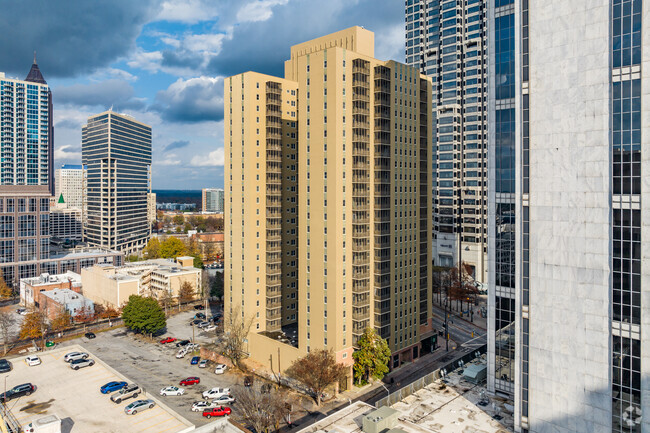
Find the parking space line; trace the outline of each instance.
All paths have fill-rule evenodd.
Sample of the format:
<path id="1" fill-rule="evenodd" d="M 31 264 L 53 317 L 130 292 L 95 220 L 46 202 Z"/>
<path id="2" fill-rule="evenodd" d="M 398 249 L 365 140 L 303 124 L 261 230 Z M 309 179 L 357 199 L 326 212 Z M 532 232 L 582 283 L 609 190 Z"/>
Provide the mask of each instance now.
<path id="1" fill-rule="evenodd" d="M 156 417 L 162 414 L 166 414 L 165 413 L 161 408 L 161 411 L 158 413 L 150 417 L 142 419 L 142 420 L 132 423 L 133 425 L 138 424 L 140 423 Z"/>
<path id="2" fill-rule="evenodd" d="M 170 417 L 166 419 L 164 419 L 164 420 L 145 428 L 145 429 L 140 430 L 141 432 L 149 429 L 153 427 L 157 426 L 161 424 L 175 419 L 174 417 Z"/>
<path id="3" fill-rule="evenodd" d="M 115 378 L 115 376 L 111 374 L 110 374 L 106 376 L 96 377 L 98 378 L 93 378 L 87 381 L 88 382 L 101 382 L 106 380 L 110 378 Z"/>
<path id="4" fill-rule="evenodd" d="M 176 428 L 180 426 L 185 426 L 181 423 L 179 423 L 177 422 L 176 424 L 164 430 L 160 430 L 156 433 L 162 433 L 169 430 L 173 428 Z"/>

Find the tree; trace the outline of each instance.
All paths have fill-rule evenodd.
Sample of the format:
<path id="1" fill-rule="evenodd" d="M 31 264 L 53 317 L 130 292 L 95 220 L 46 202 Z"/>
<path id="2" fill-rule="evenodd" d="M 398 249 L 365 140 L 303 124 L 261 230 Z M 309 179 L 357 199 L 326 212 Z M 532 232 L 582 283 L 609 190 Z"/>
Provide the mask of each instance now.
<path id="1" fill-rule="evenodd" d="M 52 331 L 57 332 L 61 332 L 70 327 L 71 325 L 71 316 L 67 309 L 61 307 L 54 318 L 51 322 L 51 327 Z"/>
<path id="2" fill-rule="evenodd" d="M 206 261 L 210 262 L 214 262 L 216 260 L 218 256 L 216 252 L 216 249 L 213 243 L 209 242 L 207 242 L 203 250 L 203 255 Z"/>
<path id="3" fill-rule="evenodd" d="M 183 281 L 180 286 L 178 295 L 179 303 L 183 304 L 189 302 L 194 299 L 195 295 L 195 290 L 191 282 L 187 281 Z"/>
<path id="4" fill-rule="evenodd" d="M 165 312 L 165 316 L 167 316 L 167 312 L 169 308 L 173 305 L 173 296 L 171 292 L 172 291 L 164 290 L 158 300 L 162 308 L 163 308 Z"/>
<path id="5" fill-rule="evenodd" d="M 285 391 L 281 390 L 267 389 L 267 392 L 263 392 L 256 387 L 237 387 L 237 406 L 239 410 L 234 415 L 241 423 L 251 427 L 254 432 L 259 433 L 266 433 L 272 428 L 278 431 L 283 420 L 287 420 L 289 414 L 292 408 L 292 402 Z"/>
<path id="6" fill-rule="evenodd" d="M 13 291 L 6 283 L 4 279 L 2 271 L 0 269 L 0 298 L 7 299 L 13 297 Z"/>
<path id="7" fill-rule="evenodd" d="M 74 321 L 77 323 L 88 323 L 94 321 L 95 317 L 94 309 L 88 305 L 84 304 L 76 313 L 74 316 Z"/>
<path id="8" fill-rule="evenodd" d="M 14 315 L 7 311 L 2 311 L 0 314 L 0 334 L 3 340 L 3 357 L 7 352 L 7 348 L 9 341 L 11 337 L 10 332 L 12 328 L 16 321 Z"/>
<path id="9" fill-rule="evenodd" d="M 221 272 L 217 272 L 215 276 L 211 279 L 210 292 L 210 296 L 213 297 L 222 298 L 224 294 L 224 274 Z"/>
<path id="10" fill-rule="evenodd" d="M 371 328 L 367 328 L 357 342 L 358 349 L 353 354 L 354 362 L 354 375 L 356 383 L 367 383 L 370 378 L 382 379 L 389 370 L 388 365 L 391 354 L 387 341 L 383 339 Z"/>
<path id="11" fill-rule="evenodd" d="M 33 311 L 26 316 L 22 324 L 19 335 L 21 339 L 26 339 L 30 338 L 34 339 L 39 338 L 44 338 L 47 333 L 48 326 L 47 325 L 47 320 L 45 316 L 46 315 L 39 311 Z"/>
<path id="12" fill-rule="evenodd" d="M 183 224 L 184 224 L 185 220 L 183 215 L 176 215 L 172 218 L 172 222 L 176 225 L 179 226 Z"/>
<path id="13" fill-rule="evenodd" d="M 253 316 L 245 318 L 239 306 L 227 313 L 224 322 L 224 335 L 223 339 L 224 347 L 224 355 L 229 358 L 236 367 L 241 369 L 241 361 L 248 355 L 244 346 L 248 335 L 253 324 Z"/>
<path id="14" fill-rule="evenodd" d="M 202 269 L 204 268 L 204 264 L 202 258 L 199 256 L 194 256 L 193 259 L 193 267 L 200 269 Z"/>
<path id="15" fill-rule="evenodd" d="M 124 307 L 122 312 L 122 316 L 125 326 L 134 331 L 140 333 L 146 333 L 153 334 L 165 328 L 166 324 L 165 315 L 157 301 L 152 298 L 135 295 L 131 295 L 127 303 Z"/>
<path id="16" fill-rule="evenodd" d="M 160 258 L 160 254 L 161 244 L 157 237 L 152 237 L 149 241 L 143 250 L 143 254 L 149 259 L 153 259 Z"/>
<path id="17" fill-rule="evenodd" d="M 192 230 L 192 225 L 188 222 L 186 222 L 183 227 L 183 231 L 184 233 L 188 233 L 188 231 Z"/>
<path id="18" fill-rule="evenodd" d="M 169 237 L 161 243 L 160 250 L 160 256 L 163 258 L 175 258 L 181 256 L 185 253 L 185 244 L 181 240 L 176 237 Z"/>
<path id="19" fill-rule="evenodd" d="M 346 376 L 347 367 L 336 362 L 335 356 L 332 350 L 316 349 L 311 351 L 305 356 L 294 361 L 287 371 L 288 375 L 305 385 L 310 391 L 315 399 L 318 406 L 320 405 L 322 393 L 326 388 L 342 379 Z"/>
<path id="20" fill-rule="evenodd" d="M 463 301 L 470 301 L 470 299 L 474 299 L 478 294 L 478 289 L 475 284 L 475 282 L 469 272 L 470 268 L 466 263 L 462 263 L 462 265 L 457 265 L 449 270 L 449 279 L 450 283 L 448 295 L 450 300 L 455 300 L 461 304 L 460 306 L 461 312 L 463 309 Z"/>

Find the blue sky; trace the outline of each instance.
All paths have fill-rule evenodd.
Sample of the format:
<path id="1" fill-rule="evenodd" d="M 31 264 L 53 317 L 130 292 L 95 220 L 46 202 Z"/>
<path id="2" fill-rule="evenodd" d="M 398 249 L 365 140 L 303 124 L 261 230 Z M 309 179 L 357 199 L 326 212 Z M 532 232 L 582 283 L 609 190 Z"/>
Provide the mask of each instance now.
<path id="1" fill-rule="evenodd" d="M 0 0 L 0 70 L 13 77 L 24 78 L 29 70 L 35 49 L 41 71 L 53 90 L 55 109 L 55 166 L 66 163 L 79 163 L 81 159 L 81 128 L 88 116 L 108 109 L 129 114 L 153 127 L 153 168 L 152 185 L 154 189 L 194 189 L 223 185 L 223 77 L 250 70 L 280 76 L 291 45 L 355 25 L 363 26 L 375 32 L 376 58 L 404 61 L 404 4 L 402 0 L 75 0 L 60 1 L 40 0 Z"/>

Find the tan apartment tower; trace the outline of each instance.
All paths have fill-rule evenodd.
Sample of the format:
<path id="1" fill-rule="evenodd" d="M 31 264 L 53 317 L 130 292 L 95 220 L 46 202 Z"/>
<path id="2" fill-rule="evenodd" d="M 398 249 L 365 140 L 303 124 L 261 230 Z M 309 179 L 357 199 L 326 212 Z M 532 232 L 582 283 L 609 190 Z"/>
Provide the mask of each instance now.
<path id="1" fill-rule="evenodd" d="M 225 226 L 225 266 L 226 312 L 237 311 L 245 317 L 256 317 L 248 351 L 255 360 L 284 369 L 296 358 L 315 348 L 333 349 L 339 361 L 351 365 L 355 342 L 368 326 L 388 340 L 393 356 L 391 368 L 419 357 L 422 351 L 430 351 L 432 334 L 430 277 L 432 204 L 431 173 L 431 81 L 410 66 L 374 59 L 374 34 L 358 26 L 291 47 L 291 58 L 285 64 L 285 80 L 248 72 L 225 80 L 226 221 Z"/>

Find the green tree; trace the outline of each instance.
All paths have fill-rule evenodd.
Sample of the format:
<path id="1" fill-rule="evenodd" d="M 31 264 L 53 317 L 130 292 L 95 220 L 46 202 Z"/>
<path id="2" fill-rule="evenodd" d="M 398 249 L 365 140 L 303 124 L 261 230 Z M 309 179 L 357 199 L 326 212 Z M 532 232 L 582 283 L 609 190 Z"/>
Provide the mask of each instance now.
<path id="1" fill-rule="evenodd" d="M 204 264 L 202 258 L 199 256 L 194 256 L 193 265 L 195 268 L 202 269 L 204 268 Z"/>
<path id="2" fill-rule="evenodd" d="M 362 384 L 368 383 L 369 378 L 382 379 L 389 370 L 388 365 L 391 353 L 387 341 L 379 337 L 372 328 L 367 328 L 357 342 L 358 349 L 353 354 L 354 362 L 354 374 L 355 382 Z"/>
<path id="3" fill-rule="evenodd" d="M 288 375 L 302 383 L 310 390 L 318 405 L 320 405 L 322 392 L 329 386 L 344 378 L 346 374 L 347 367 L 337 362 L 333 350 L 316 349 L 311 351 L 305 356 L 294 361 L 287 371 Z"/>
<path id="4" fill-rule="evenodd" d="M 165 315 L 157 301 L 152 298 L 135 295 L 131 295 L 128 302 L 124 307 L 122 313 L 122 318 L 124 323 L 127 327 L 135 332 L 153 334 L 165 328 L 166 324 Z"/>
<path id="5" fill-rule="evenodd" d="M 175 258 L 184 254 L 186 249 L 185 244 L 179 239 L 175 237 L 169 237 L 163 241 L 160 246 L 160 256 L 163 258 Z"/>
<path id="6" fill-rule="evenodd" d="M 190 230 L 192 230 L 192 225 L 188 222 L 186 222 L 183 227 L 183 232 L 186 233 Z"/>
<path id="7" fill-rule="evenodd" d="M 211 282 L 210 289 L 210 296 L 215 297 L 222 298 L 224 294 L 224 276 L 222 272 L 217 272 L 215 277 L 213 277 Z"/>
<path id="8" fill-rule="evenodd" d="M 182 215 L 175 215 L 172 220 L 175 225 L 179 226 L 184 224 L 185 220 L 184 216 Z"/>
<path id="9" fill-rule="evenodd" d="M 154 237 L 149 240 L 143 251 L 143 255 L 149 259 L 153 259 L 160 258 L 161 243 L 157 237 Z"/>

